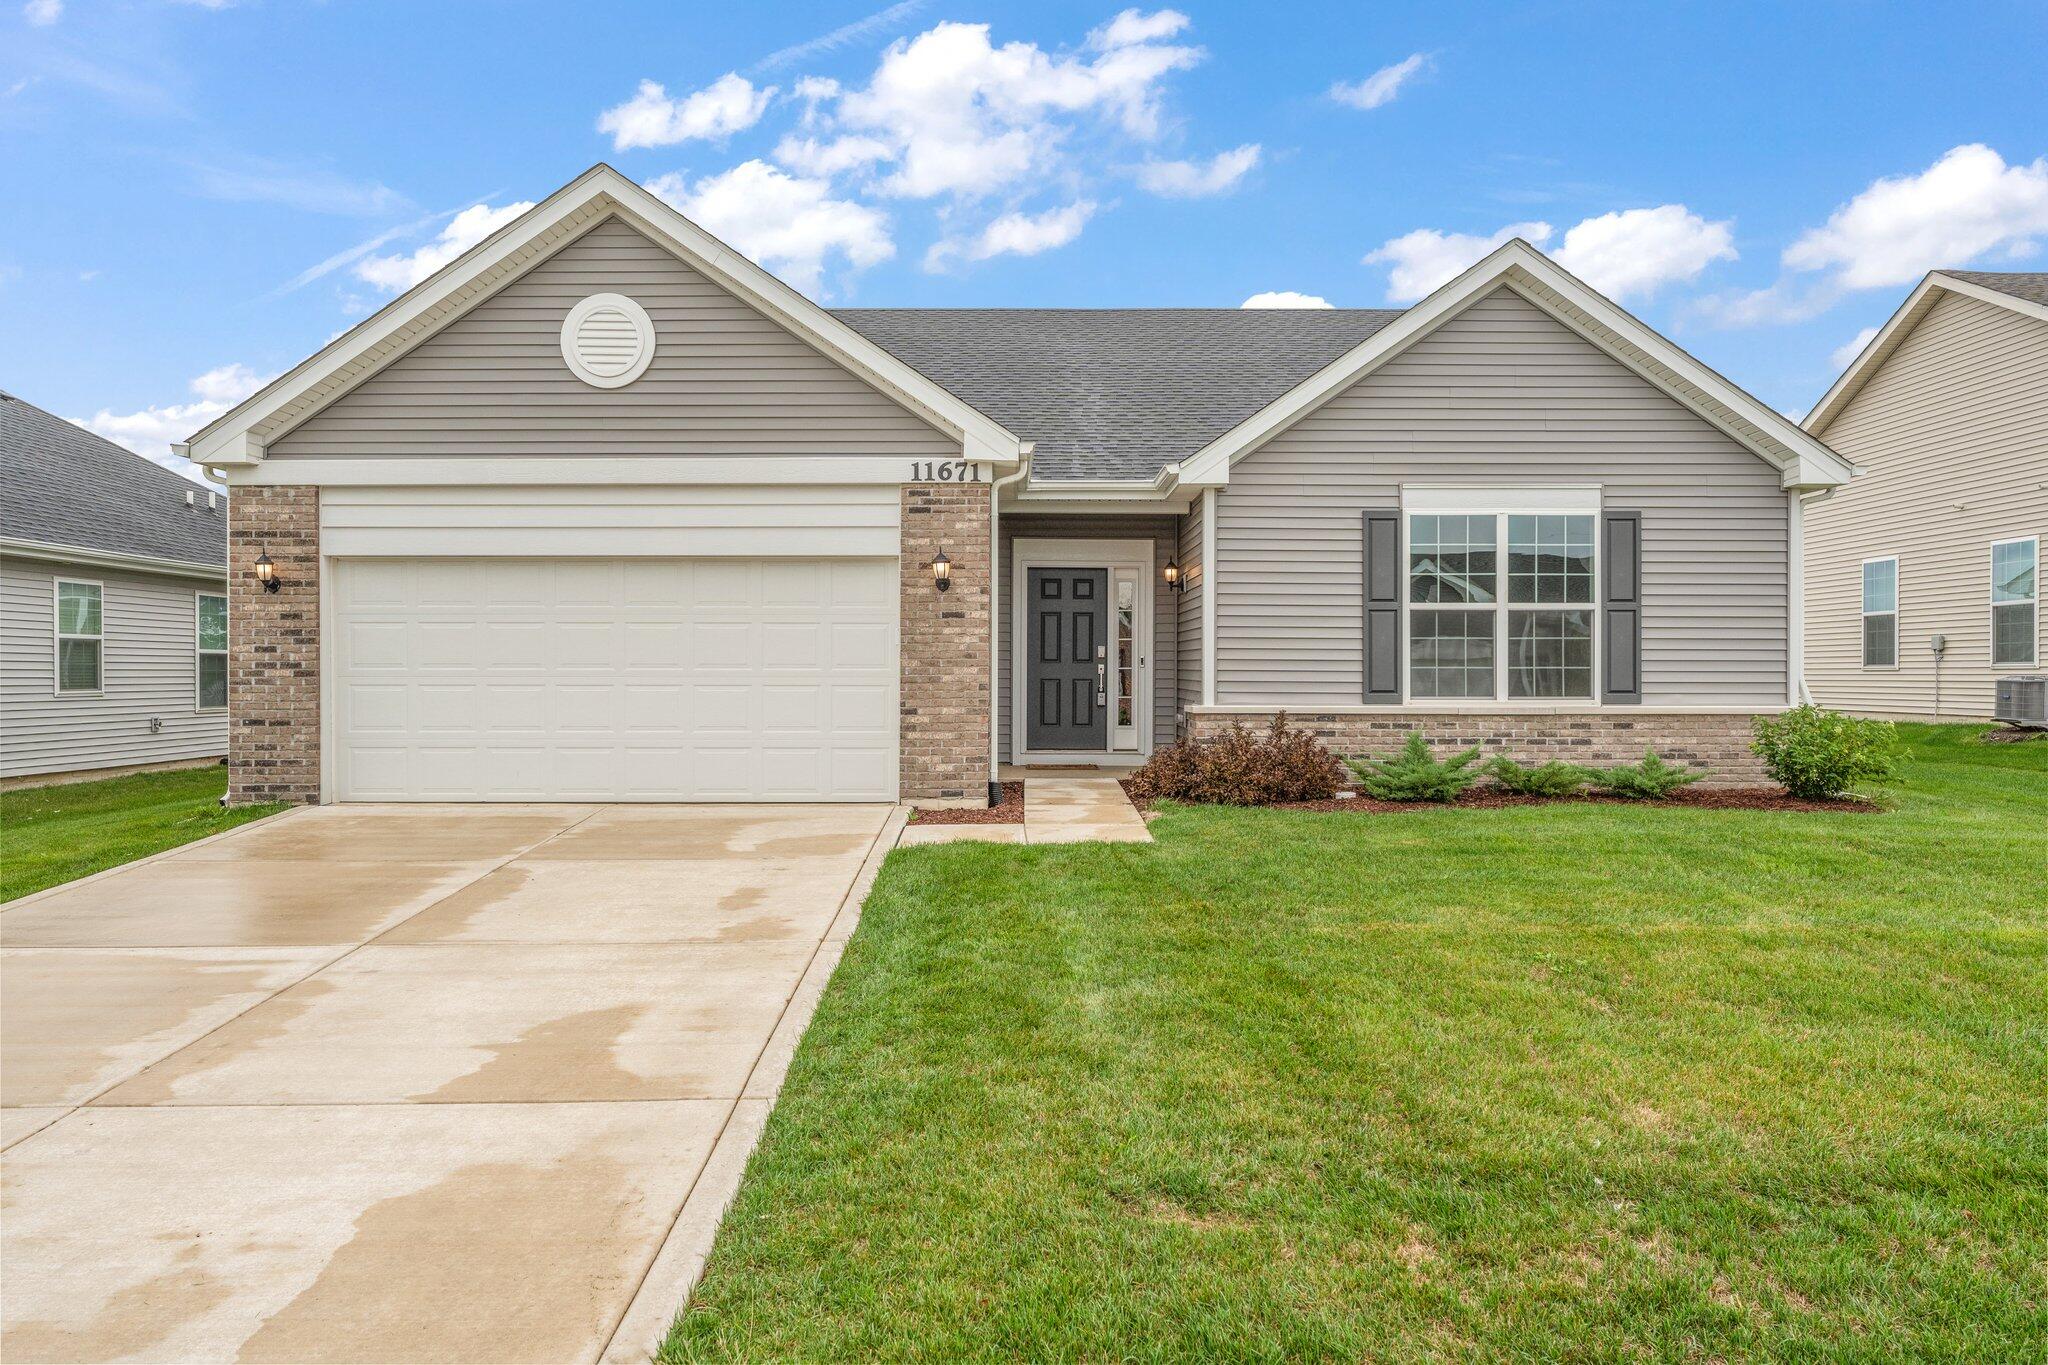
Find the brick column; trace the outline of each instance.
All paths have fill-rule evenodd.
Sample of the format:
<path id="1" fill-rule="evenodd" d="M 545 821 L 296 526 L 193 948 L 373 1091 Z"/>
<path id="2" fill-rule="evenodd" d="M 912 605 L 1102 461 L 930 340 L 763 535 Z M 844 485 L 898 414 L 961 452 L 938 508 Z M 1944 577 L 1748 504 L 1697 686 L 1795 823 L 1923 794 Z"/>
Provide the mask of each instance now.
<path id="1" fill-rule="evenodd" d="M 981 805 L 986 804 L 991 732 L 990 657 L 992 615 L 991 491 L 987 485 L 913 484 L 902 487 L 900 568 L 901 744 L 899 780 L 901 799 L 923 805 Z M 941 549 L 950 558 L 952 588 L 943 595 L 936 590 L 928 564 Z"/>
<path id="2" fill-rule="evenodd" d="M 230 602 L 229 679 L 229 798 L 232 805 L 284 800 L 309 804 L 318 800 L 320 775 L 319 491 L 314 486 L 247 486 L 234 490 L 229 505 L 228 579 Z M 254 560 L 267 552 L 283 586 L 275 593 L 265 592 L 253 573 Z"/>

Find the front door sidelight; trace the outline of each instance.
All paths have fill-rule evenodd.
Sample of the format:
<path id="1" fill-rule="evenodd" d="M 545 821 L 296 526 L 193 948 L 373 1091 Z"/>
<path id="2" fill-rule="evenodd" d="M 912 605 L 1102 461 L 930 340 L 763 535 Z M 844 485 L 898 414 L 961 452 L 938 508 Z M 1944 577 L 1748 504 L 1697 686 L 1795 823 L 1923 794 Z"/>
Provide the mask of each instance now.
<path id="1" fill-rule="evenodd" d="M 1037 752 L 1098 751 L 1107 749 L 1108 690 L 1112 682 L 1107 602 L 1107 570 L 1032 568 L 1028 572 L 1026 699 L 1028 748 Z"/>

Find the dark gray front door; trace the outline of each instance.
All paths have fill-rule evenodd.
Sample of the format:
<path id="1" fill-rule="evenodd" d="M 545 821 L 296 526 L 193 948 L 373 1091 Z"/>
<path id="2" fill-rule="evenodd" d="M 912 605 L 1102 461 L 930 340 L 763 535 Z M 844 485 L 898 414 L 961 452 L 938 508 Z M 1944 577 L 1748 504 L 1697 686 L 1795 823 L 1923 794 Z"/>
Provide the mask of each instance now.
<path id="1" fill-rule="evenodd" d="M 1107 749 L 1106 687 L 1108 683 L 1106 569 L 1032 569 L 1028 570 L 1026 628 L 1027 747 L 1034 751 L 1086 751 Z"/>

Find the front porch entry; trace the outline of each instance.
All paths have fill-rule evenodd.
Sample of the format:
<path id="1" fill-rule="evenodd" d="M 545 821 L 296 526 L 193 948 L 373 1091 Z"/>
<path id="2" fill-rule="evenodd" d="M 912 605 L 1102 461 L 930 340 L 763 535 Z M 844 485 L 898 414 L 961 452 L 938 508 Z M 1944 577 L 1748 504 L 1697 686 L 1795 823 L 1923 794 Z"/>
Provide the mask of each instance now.
<path id="1" fill-rule="evenodd" d="M 1151 752 L 1153 697 L 1153 544 L 1148 540 L 1018 539 L 1012 545 L 1010 751 L 1016 764 L 1135 764 Z"/>

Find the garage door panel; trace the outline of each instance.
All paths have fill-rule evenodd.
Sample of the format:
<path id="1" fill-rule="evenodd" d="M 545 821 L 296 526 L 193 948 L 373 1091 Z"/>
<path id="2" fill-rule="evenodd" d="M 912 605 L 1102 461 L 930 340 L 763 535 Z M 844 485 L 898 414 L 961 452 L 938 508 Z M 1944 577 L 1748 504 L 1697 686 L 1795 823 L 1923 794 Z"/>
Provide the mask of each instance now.
<path id="1" fill-rule="evenodd" d="M 343 800 L 894 800 L 896 779 L 895 564 L 890 560 L 747 561 L 342 560 L 336 571 L 336 794 Z"/>

